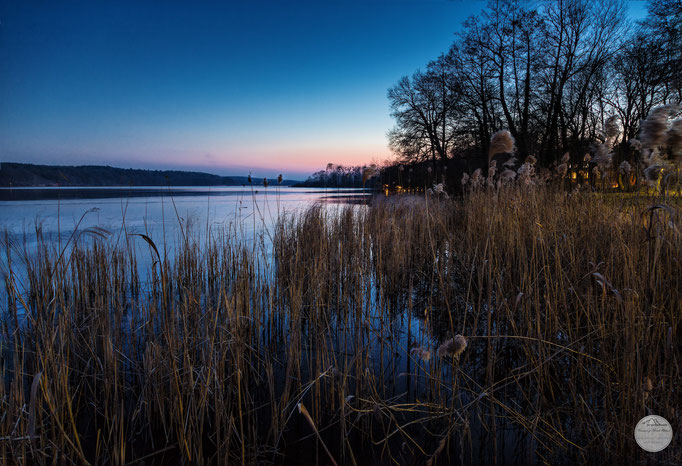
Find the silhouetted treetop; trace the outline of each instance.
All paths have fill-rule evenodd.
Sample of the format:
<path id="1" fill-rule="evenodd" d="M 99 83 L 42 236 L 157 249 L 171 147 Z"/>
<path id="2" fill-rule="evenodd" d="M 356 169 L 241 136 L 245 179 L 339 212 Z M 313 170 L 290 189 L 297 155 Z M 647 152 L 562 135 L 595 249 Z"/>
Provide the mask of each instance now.
<path id="1" fill-rule="evenodd" d="M 466 19 L 449 50 L 410 76 L 403 77 L 387 91 L 395 126 L 388 132 L 389 146 L 402 162 L 431 162 L 435 169 L 447 166 L 447 160 L 474 153 L 487 159 L 492 135 L 506 129 L 516 142 L 517 155 L 522 159 L 533 154 L 543 166 L 558 161 L 567 152 L 572 160 L 580 160 L 592 145 L 604 142 L 609 118 L 622 124 L 622 136 L 612 144 L 622 144 L 638 135 L 640 123 L 655 106 L 682 102 L 682 0 L 654 0 L 648 3 L 648 17 L 637 24 L 627 20 L 624 0 L 559 0 L 530 3 L 512 0 L 491 0 L 480 14 Z"/>

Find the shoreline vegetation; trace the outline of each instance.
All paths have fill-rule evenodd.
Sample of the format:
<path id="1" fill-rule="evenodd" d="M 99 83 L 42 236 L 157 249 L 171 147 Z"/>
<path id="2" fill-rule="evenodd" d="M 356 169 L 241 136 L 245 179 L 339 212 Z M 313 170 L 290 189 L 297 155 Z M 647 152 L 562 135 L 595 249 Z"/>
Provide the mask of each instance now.
<path id="1" fill-rule="evenodd" d="M 347 166 L 330 163 L 328 163 L 325 169 L 314 173 L 303 182 L 298 182 L 292 186 L 297 187 L 337 188 L 368 188 L 375 189 L 379 187 L 380 179 L 375 176 L 379 174 L 377 164 L 357 166 Z"/>
<path id="2" fill-rule="evenodd" d="M 4 237 L 6 297 L 1 328 L 0 457 L 20 463 L 137 464 L 230 464 L 443 464 L 548 462 L 554 464 L 639 461 L 678 462 L 682 453 L 678 441 L 653 457 L 638 448 L 631 435 L 636 422 L 646 414 L 663 415 L 679 432 L 682 397 L 675 387 L 680 379 L 682 316 L 682 240 L 679 196 L 640 191 L 627 196 L 566 190 L 556 185 L 526 185 L 517 181 L 513 186 L 481 187 L 449 200 L 441 193 L 377 197 L 369 207 L 317 205 L 302 213 L 281 218 L 252 242 L 240 235 L 238 226 L 224 230 L 182 230 L 182 251 L 171 259 L 153 239 L 135 234 L 116 244 L 104 230 L 92 230 L 87 243 L 74 238 L 72 251 L 43 240 L 34 255 L 22 248 L 21 239 Z M 147 244 L 151 265 L 140 275 L 131 242 Z M 28 271 L 26 284 L 15 282 L 13 270 L 21 265 Z"/>

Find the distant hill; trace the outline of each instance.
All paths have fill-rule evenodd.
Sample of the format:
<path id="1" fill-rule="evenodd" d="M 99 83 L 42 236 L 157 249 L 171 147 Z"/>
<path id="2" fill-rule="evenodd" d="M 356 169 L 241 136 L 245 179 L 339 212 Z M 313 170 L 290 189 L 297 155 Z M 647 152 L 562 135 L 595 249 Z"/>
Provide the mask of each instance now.
<path id="1" fill-rule="evenodd" d="M 86 165 L 82 166 L 64 166 L 42 165 L 2 162 L 0 166 L 0 187 L 85 186 L 238 186 L 248 184 L 247 176 L 220 176 L 201 172 L 179 171 L 174 170 L 170 171 L 134 169 L 127 169 L 105 166 Z M 293 185 L 297 181 L 289 180 L 284 180 L 281 185 Z M 254 178 L 254 184 L 262 184 L 262 179 Z M 269 184 L 277 185 L 277 179 L 269 179 Z"/>

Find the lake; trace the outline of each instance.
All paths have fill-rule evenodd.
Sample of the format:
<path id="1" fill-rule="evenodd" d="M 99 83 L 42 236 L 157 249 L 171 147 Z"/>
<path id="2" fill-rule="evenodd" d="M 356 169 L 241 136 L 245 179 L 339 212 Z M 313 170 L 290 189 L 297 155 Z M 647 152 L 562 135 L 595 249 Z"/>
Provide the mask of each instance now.
<path id="1" fill-rule="evenodd" d="M 26 235 L 26 241 L 34 243 L 38 226 L 44 238 L 54 240 L 67 240 L 75 230 L 84 231 L 95 227 L 105 230 L 110 234 L 118 234 L 124 231 L 129 234 L 142 233 L 159 242 L 171 241 L 179 235 L 181 225 L 193 225 L 211 229 L 239 225 L 241 231 L 247 235 L 272 226 L 279 215 L 299 211 L 319 201 L 327 203 L 344 203 L 361 202 L 365 195 L 362 189 L 340 189 L 273 187 L 237 187 L 162 187 L 24 188 L 0 188 L 0 227 L 16 238 Z"/>
<path id="2" fill-rule="evenodd" d="M 3 251 L 0 267 L 1 294 L 5 293 L 5 278 L 8 269 L 6 247 L 7 243 L 11 244 L 14 255 L 12 267 L 17 283 L 21 286 L 25 273 L 21 257 L 25 251 L 33 253 L 40 239 L 68 253 L 75 241 L 82 243 L 96 237 L 102 237 L 121 245 L 127 238 L 134 238 L 132 245 L 141 260 L 138 264 L 141 271 L 148 267 L 152 258 L 147 243 L 138 235 L 142 234 L 150 238 L 162 253 L 172 258 L 182 240 L 182 227 L 191 229 L 200 245 L 204 243 L 207 232 L 228 234 L 243 242 L 250 243 L 262 235 L 268 242 L 271 230 L 279 216 L 299 212 L 319 202 L 329 205 L 364 203 L 367 195 L 359 188 L 300 188 L 258 185 L 229 187 L 81 187 L 0 188 L 0 230 L 2 234 Z"/>

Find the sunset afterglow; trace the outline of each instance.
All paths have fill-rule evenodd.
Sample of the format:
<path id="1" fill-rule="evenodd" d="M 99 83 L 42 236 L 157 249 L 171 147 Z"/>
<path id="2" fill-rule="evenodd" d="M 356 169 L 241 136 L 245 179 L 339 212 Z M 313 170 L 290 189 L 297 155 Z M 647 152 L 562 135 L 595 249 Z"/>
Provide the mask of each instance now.
<path id="1" fill-rule="evenodd" d="M 47 4 L 39 8 L 23 2 L 5 2 L 1 8 L 0 51 L 4 69 L 0 77 L 0 152 L 2 160 L 49 164 L 105 164 L 126 167 L 199 169 L 219 174 L 252 171 L 271 176 L 283 171 L 289 177 L 302 178 L 332 162 L 342 164 L 364 164 L 389 158 L 385 132 L 392 126 L 385 90 L 400 77 L 445 50 L 462 20 L 482 7 L 484 2 L 393 2 L 378 0 L 367 2 L 234 2 L 201 6 L 176 2 L 159 4 L 138 2 L 95 5 L 90 2 Z"/>

